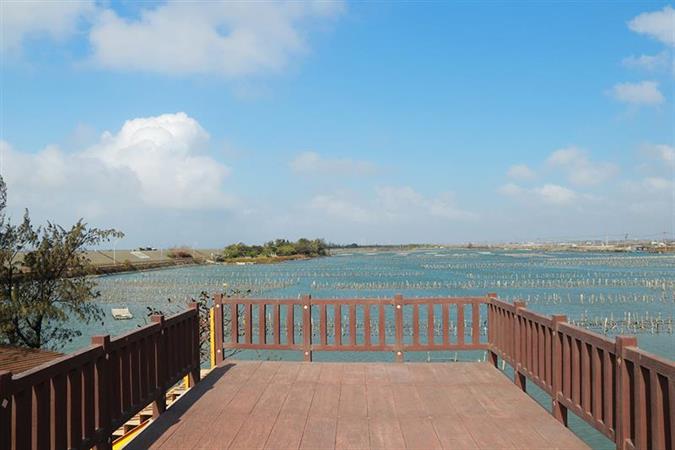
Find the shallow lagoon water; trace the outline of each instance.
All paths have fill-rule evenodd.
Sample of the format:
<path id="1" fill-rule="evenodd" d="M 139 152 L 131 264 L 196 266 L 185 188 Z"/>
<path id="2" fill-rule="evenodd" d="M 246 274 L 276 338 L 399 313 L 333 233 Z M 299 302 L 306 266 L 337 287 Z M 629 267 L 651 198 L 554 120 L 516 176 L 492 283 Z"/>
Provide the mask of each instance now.
<path id="1" fill-rule="evenodd" d="M 396 292 L 410 297 L 483 295 L 495 291 L 503 300 L 523 299 L 530 309 L 547 314 L 567 314 L 569 320 L 635 317 L 672 318 L 675 307 L 675 255 L 627 253 L 540 253 L 505 251 L 493 252 L 439 249 L 409 252 L 383 252 L 357 253 L 270 265 L 223 265 L 187 266 L 153 271 L 98 277 L 101 297 L 97 300 L 107 314 L 103 323 L 80 326 L 84 335 L 63 349 L 69 351 L 88 344 L 90 336 L 96 334 L 116 335 L 145 323 L 148 306 L 168 311 L 180 309 L 191 297 L 196 297 L 201 291 L 214 292 L 222 290 L 224 282 L 235 288 L 252 290 L 252 297 L 295 298 L 302 294 L 310 294 L 315 298 L 373 297 L 390 299 Z M 672 329 L 654 333 L 649 328 L 638 334 L 640 348 L 675 360 L 675 340 Z M 571 418 L 572 428 L 594 448 L 613 448 L 612 444 L 579 420 Z M 315 355 L 317 360 L 391 360 L 391 355 L 379 353 L 331 353 Z M 117 321 L 110 316 L 110 308 L 127 306 L 135 316 L 133 320 Z M 425 360 L 430 356 L 436 360 L 454 359 L 455 353 L 425 354 L 406 354 L 406 359 Z M 258 352 L 248 357 L 296 359 L 298 355 L 280 352 L 272 354 Z M 458 353 L 458 359 L 480 359 L 483 353 Z M 548 399 L 532 389 L 533 396 L 548 406 Z M 629 334 L 633 331 L 618 327 L 609 334 Z"/>

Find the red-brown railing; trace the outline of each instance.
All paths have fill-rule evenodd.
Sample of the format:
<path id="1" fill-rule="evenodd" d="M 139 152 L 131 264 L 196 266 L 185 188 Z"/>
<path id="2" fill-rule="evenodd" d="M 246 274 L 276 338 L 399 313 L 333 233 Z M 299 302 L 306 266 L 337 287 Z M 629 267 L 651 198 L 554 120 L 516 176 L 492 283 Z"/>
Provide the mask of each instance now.
<path id="1" fill-rule="evenodd" d="M 481 321 L 481 306 L 488 302 L 488 297 L 446 298 L 403 298 L 400 294 L 389 300 L 367 299 L 339 299 L 319 300 L 306 296 L 296 300 L 288 299 L 232 299 L 217 295 L 215 299 L 216 361 L 221 361 L 224 349 L 291 350 L 302 351 L 306 360 L 311 361 L 313 351 L 392 351 L 398 361 L 403 361 L 405 351 L 468 350 L 488 350 L 487 340 L 480 341 L 487 317 Z M 223 335 L 225 316 L 229 321 L 226 340 Z"/>
<path id="2" fill-rule="evenodd" d="M 485 297 L 457 298 L 403 298 L 400 294 L 389 300 L 367 299 L 343 299 L 317 300 L 305 295 L 300 299 L 233 299 L 216 296 L 214 308 L 216 361 L 222 361 L 223 351 L 229 349 L 292 350 L 304 352 L 305 360 L 311 361 L 313 351 L 393 351 L 397 361 L 403 361 L 405 351 L 462 350 L 489 350 L 490 360 L 496 366 L 500 357 L 514 369 L 514 382 L 525 391 L 527 378 L 552 397 L 552 414 L 566 425 L 568 409 L 615 442 L 618 449 L 670 449 L 674 446 L 675 414 L 675 367 L 674 363 L 639 350 L 635 338 L 622 336 L 612 339 L 566 323 L 566 317 L 561 315 L 545 316 L 526 309 L 524 302 L 507 303 L 490 294 Z M 480 338 L 487 319 L 487 340 Z M 226 333 L 223 323 L 229 319 Z"/>
<path id="3" fill-rule="evenodd" d="M 617 449 L 672 449 L 675 444 L 673 433 L 675 429 L 675 363 L 637 349 L 637 338 L 630 336 L 619 336 L 613 339 L 566 323 L 566 316 L 547 317 L 527 310 L 523 302 L 508 303 L 492 298 L 488 307 L 488 324 L 491 359 L 496 366 L 499 356 L 514 368 L 514 382 L 523 389 L 528 378 L 552 397 L 552 414 L 567 425 L 567 410 L 571 411 L 616 443 Z"/>
<path id="4" fill-rule="evenodd" d="M 199 380 L 200 359 L 199 348 L 199 321 L 197 305 L 193 303 L 189 310 L 166 319 L 158 315 L 152 317 L 152 324 L 112 339 L 108 336 L 93 336 L 91 346 L 17 375 L 0 371 L 0 449 L 8 449 L 111 448 L 111 434 L 151 402 L 156 416 L 165 410 L 165 392 L 185 375 L 189 375 L 193 384 Z"/>

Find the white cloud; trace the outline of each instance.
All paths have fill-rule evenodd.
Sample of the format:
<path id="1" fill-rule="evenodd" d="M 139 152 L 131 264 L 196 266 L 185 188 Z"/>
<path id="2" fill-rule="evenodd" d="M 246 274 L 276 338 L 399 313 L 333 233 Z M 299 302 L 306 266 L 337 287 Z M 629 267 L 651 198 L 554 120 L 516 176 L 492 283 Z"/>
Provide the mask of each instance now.
<path id="1" fill-rule="evenodd" d="M 312 210 L 351 222 L 365 222 L 381 224 L 403 223 L 433 221 L 448 222 L 472 220 L 477 216 L 473 213 L 463 210 L 457 206 L 453 195 L 448 193 L 434 197 L 428 197 L 421 194 L 409 186 L 381 186 L 374 189 L 374 195 L 367 197 L 350 195 L 344 192 L 328 195 L 324 194 L 313 197 L 310 204 Z"/>
<path id="2" fill-rule="evenodd" d="M 55 40 L 63 40 L 73 35 L 77 30 L 78 21 L 83 17 L 92 14 L 95 9 L 94 2 L 86 0 L 70 1 L 25 1 L 9 0 L 0 2 L 1 31 L 0 50 L 5 51 L 18 51 L 26 39 L 46 36 Z"/>
<path id="3" fill-rule="evenodd" d="M 289 164 L 291 169 L 296 173 L 306 175 L 332 175 L 339 176 L 362 175 L 367 175 L 375 173 L 376 169 L 375 165 L 367 161 L 363 161 L 346 158 L 325 158 L 315 152 L 303 152 L 295 157 Z"/>
<path id="4" fill-rule="evenodd" d="M 618 83 L 613 86 L 609 93 L 617 100 L 626 103 L 637 105 L 643 105 L 654 106 L 663 103 L 665 99 L 659 88 L 659 83 L 655 81 L 644 81 L 635 83 Z"/>
<path id="5" fill-rule="evenodd" d="M 675 47 L 675 9 L 668 5 L 659 11 L 642 13 L 628 22 L 629 29 L 640 34 L 644 34 L 662 42 L 667 45 Z"/>
<path id="6" fill-rule="evenodd" d="M 377 203 L 383 207 L 383 212 L 387 217 L 424 216 L 429 216 L 449 220 L 463 220 L 472 219 L 476 216 L 472 212 L 466 211 L 456 206 L 454 196 L 450 193 L 446 193 L 436 197 L 427 197 L 419 193 L 409 186 L 381 186 L 376 189 L 377 199 Z"/>
<path id="7" fill-rule="evenodd" d="M 659 177 L 648 177 L 643 180 L 643 186 L 649 190 L 654 191 L 672 191 L 673 187 L 673 181 L 665 178 Z"/>
<path id="8" fill-rule="evenodd" d="M 664 144 L 659 144 L 652 146 L 652 150 L 660 160 L 668 166 L 675 167 L 675 147 Z"/>
<path id="9" fill-rule="evenodd" d="M 565 171 L 569 180 L 576 185 L 586 186 L 599 184 L 614 176 L 618 172 L 618 168 L 615 164 L 602 162 L 594 162 L 589 159 L 586 152 L 576 147 L 569 147 L 554 151 L 547 160 L 548 164 L 553 167 L 559 168 Z"/>
<path id="10" fill-rule="evenodd" d="M 622 60 L 622 64 L 627 67 L 637 68 L 652 72 L 668 69 L 671 58 L 669 52 L 663 51 L 655 55 L 646 55 L 634 56 L 632 55 Z"/>
<path id="11" fill-rule="evenodd" d="M 227 2 L 203 2 L 198 7 L 188 2 L 172 1 L 157 7 L 143 9 L 138 20 L 122 18 L 111 10 L 104 11 L 93 25 L 90 35 L 93 62 L 103 67 L 124 70 L 165 73 L 178 75 L 199 74 L 213 74 L 233 78 L 284 69 L 292 57 L 308 52 L 305 36 L 309 22 L 338 16 L 343 11 L 343 2 L 255 2 L 251 3 Z"/>
<path id="12" fill-rule="evenodd" d="M 555 184 L 546 184 L 539 187 L 525 188 L 513 183 L 508 183 L 499 187 L 497 191 L 502 195 L 522 200 L 528 203 L 535 201 L 545 204 L 557 206 L 562 206 L 571 205 L 580 198 L 579 194 L 568 188 Z"/>
<path id="13" fill-rule="evenodd" d="M 7 181 L 10 197 L 15 203 L 50 209 L 57 203 L 63 208 L 85 215 L 95 215 L 111 208 L 128 209 L 140 208 L 180 210 L 221 209 L 231 207 L 234 198 L 222 191 L 222 183 L 230 171 L 227 167 L 205 154 L 200 153 L 208 141 L 208 135 L 196 121 L 183 113 L 128 120 L 117 133 L 104 132 L 97 144 L 81 152 L 65 153 L 52 145 L 37 153 L 16 152 L 6 143 L 2 143 L 4 158 L 3 175 Z"/>
<path id="14" fill-rule="evenodd" d="M 534 189 L 534 191 L 541 199 L 547 203 L 559 205 L 564 205 L 573 203 L 577 198 L 577 194 L 570 189 L 559 185 L 551 184 L 545 184 L 544 186 Z"/>
<path id="15" fill-rule="evenodd" d="M 369 222 L 374 219 L 373 215 L 366 209 L 356 204 L 352 201 L 342 198 L 338 195 L 317 195 L 311 199 L 310 206 L 313 209 L 319 211 L 332 217 L 352 222 L 357 222 L 362 223 Z"/>
<path id="16" fill-rule="evenodd" d="M 502 194 L 502 195 L 515 197 L 521 195 L 525 192 L 525 189 L 518 185 L 514 183 L 508 183 L 503 185 L 498 188 L 498 193 Z"/>
<path id="17" fill-rule="evenodd" d="M 534 178 L 536 174 L 530 167 L 524 164 L 517 164 L 519 165 L 514 165 L 509 168 L 507 175 L 511 178 L 519 180 L 530 179 Z"/>

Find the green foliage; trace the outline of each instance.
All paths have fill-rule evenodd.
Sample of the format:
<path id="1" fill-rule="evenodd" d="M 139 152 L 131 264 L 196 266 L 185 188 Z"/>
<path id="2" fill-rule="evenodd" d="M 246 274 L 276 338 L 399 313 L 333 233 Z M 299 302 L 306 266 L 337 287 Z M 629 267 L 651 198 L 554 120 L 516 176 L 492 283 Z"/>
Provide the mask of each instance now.
<path id="1" fill-rule="evenodd" d="M 283 239 L 277 239 L 274 241 L 270 241 L 261 246 L 259 245 L 247 245 L 241 242 L 227 246 L 223 251 L 223 258 L 226 259 L 266 257 L 282 256 L 286 257 L 300 255 L 309 257 L 320 256 L 325 256 L 327 253 L 327 245 L 323 239 L 317 239 L 311 240 L 302 238 L 297 241 L 293 242 Z"/>
<path id="2" fill-rule="evenodd" d="M 94 280 L 86 275 L 92 268 L 83 251 L 89 246 L 94 246 L 124 234 L 117 231 L 89 228 L 81 219 L 69 229 L 50 223 L 37 228 L 32 225 L 27 210 L 21 223 L 17 226 L 6 220 L 0 208 L 0 342 L 35 348 L 46 347 L 56 348 L 80 334 L 78 330 L 68 327 L 66 322 L 73 320 L 88 322 L 101 320 L 103 314 L 100 308 L 91 301 L 99 295 Z M 0 186 L 0 205 L 5 207 L 6 190 L 3 182 Z"/>
<path id="3" fill-rule="evenodd" d="M 208 361 L 210 356 L 210 308 L 213 307 L 213 299 L 206 291 L 202 291 L 197 298 L 192 298 L 183 306 L 175 305 L 169 297 L 167 300 L 167 307 L 162 309 L 149 306 L 146 307 L 148 319 L 154 315 L 161 315 L 170 316 L 184 311 L 186 306 L 193 302 L 198 304 L 199 319 L 200 358 L 202 362 Z M 251 289 L 243 290 L 233 288 L 229 288 L 225 284 L 225 290 L 221 293 L 228 298 L 242 298 L 250 296 Z M 226 339 L 229 338 L 231 330 L 230 321 L 230 312 L 229 308 L 223 308 L 223 334 Z M 223 357 L 229 357 L 238 352 L 238 350 L 231 350 Z"/>

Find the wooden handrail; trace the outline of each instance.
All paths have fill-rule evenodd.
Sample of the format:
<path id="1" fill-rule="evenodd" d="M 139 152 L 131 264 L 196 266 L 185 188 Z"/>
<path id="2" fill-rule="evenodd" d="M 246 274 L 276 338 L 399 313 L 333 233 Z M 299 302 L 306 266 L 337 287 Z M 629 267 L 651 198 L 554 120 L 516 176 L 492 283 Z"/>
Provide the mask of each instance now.
<path id="1" fill-rule="evenodd" d="M 565 316 L 546 317 L 525 309 L 524 304 L 511 304 L 492 298 L 488 308 L 491 361 L 497 365 L 499 356 L 513 368 L 516 380 L 530 379 L 552 398 L 552 415 L 567 425 L 567 410 L 571 411 L 613 441 L 618 449 L 649 449 L 672 448 L 675 444 L 675 363 L 637 348 L 637 339 L 632 336 L 619 336 L 613 339 L 567 323 Z"/>
<path id="2" fill-rule="evenodd" d="M 403 361 L 405 352 L 446 350 L 488 350 L 487 339 L 481 340 L 486 317 L 481 320 L 480 306 L 488 303 L 488 297 L 428 298 L 405 298 L 398 295 L 391 299 L 314 299 L 307 295 L 295 300 L 225 298 L 217 295 L 214 307 L 215 345 L 216 360 L 227 349 L 286 350 L 303 351 L 305 360 L 311 361 L 313 351 L 382 351 L 393 352 L 397 361 Z M 228 314 L 231 324 L 229 331 L 223 328 L 224 314 Z"/>
<path id="3" fill-rule="evenodd" d="M 188 310 L 164 320 L 163 316 L 153 316 L 152 324 L 113 339 L 108 336 L 96 336 L 92 338 L 92 346 L 16 375 L 6 371 L 0 372 L 0 448 L 16 450 L 32 448 L 68 448 L 83 449 L 95 448 L 110 449 L 112 445 L 112 432 L 152 402 L 157 415 L 164 410 L 166 391 L 187 374 L 193 384 L 199 381 L 200 360 L 199 347 L 199 318 L 197 304 L 193 303 Z"/>
<path id="4" fill-rule="evenodd" d="M 308 295 L 296 300 L 217 298 L 215 308 L 216 355 L 222 355 L 225 349 L 295 350 L 303 352 L 306 360 L 311 361 L 313 351 L 392 351 L 396 361 L 403 361 L 405 352 L 445 350 L 488 350 L 490 362 L 496 366 L 500 358 L 514 368 L 514 381 L 521 389 L 526 390 L 526 380 L 533 382 L 551 397 L 552 415 L 566 425 L 568 409 L 616 443 L 618 449 L 674 448 L 675 363 L 639 350 L 635 338 L 622 336 L 613 339 L 567 323 L 565 315 L 546 316 L 527 309 L 524 302 L 507 303 L 489 294 L 485 297 L 439 298 L 405 298 L 399 295 L 391 299 L 312 299 Z M 222 325 L 225 311 L 230 314 L 231 327 L 225 331 Z M 481 338 L 485 320 L 487 320 L 487 340 Z M 481 308 L 487 308 L 487 318 L 480 317 Z"/>

